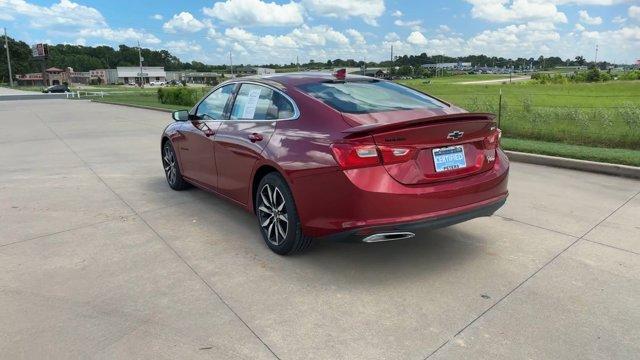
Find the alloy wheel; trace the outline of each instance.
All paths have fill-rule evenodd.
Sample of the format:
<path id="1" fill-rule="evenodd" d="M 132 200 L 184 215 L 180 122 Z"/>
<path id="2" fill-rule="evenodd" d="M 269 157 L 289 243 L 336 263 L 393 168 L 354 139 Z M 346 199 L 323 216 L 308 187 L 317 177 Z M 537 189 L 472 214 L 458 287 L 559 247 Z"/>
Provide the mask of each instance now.
<path id="1" fill-rule="evenodd" d="M 270 243 L 277 246 L 283 243 L 287 236 L 289 225 L 286 202 L 282 192 L 275 186 L 271 184 L 265 184 L 260 191 L 259 196 L 260 196 L 258 209 L 260 225 L 264 230 Z"/>
<path id="2" fill-rule="evenodd" d="M 176 160 L 175 155 L 171 147 L 167 144 L 164 148 L 163 161 L 164 168 L 167 179 L 170 184 L 175 184 L 177 176 L 177 171 Z"/>

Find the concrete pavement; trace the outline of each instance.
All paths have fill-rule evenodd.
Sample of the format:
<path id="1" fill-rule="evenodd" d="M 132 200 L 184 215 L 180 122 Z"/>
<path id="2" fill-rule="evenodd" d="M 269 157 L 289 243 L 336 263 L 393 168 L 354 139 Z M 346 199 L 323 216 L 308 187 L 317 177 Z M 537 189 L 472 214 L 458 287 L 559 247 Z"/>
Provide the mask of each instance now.
<path id="1" fill-rule="evenodd" d="M 522 358 L 551 359 L 629 359 L 640 352 L 640 215 L 640 181 L 513 162 L 508 203 L 496 216 L 475 220 L 444 229 L 419 233 L 415 239 L 368 245 L 318 242 L 304 255 L 282 258 L 270 252 L 263 243 L 253 217 L 230 203 L 196 189 L 172 192 L 165 183 L 159 155 L 159 133 L 170 120 L 166 113 L 79 101 L 41 100 L 0 103 L 0 160 L 4 166 L 0 178 L 0 354 L 11 359 L 127 358 L 306 359 L 505 359 Z"/>

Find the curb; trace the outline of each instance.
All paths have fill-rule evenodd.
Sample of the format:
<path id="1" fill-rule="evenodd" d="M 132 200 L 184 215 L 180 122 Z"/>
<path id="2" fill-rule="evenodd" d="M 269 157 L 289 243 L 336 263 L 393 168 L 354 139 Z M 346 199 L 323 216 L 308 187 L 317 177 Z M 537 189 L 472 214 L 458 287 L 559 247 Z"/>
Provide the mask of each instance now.
<path id="1" fill-rule="evenodd" d="M 640 167 L 606 163 L 551 156 L 510 151 L 505 151 L 508 157 L 512 161 L 562 168 L 605 174 L 636 179 L 640 179 Z"/>
<path id="2" fill-rule="evenodd" d="M 142 105 L 128 104 L 113 102 L 98 100 L 94 100 L 92 99 L 91 101 L 96 103 L 100 103 L 104 104 L 121 106 L 135 108 L 150 110 L 153 110 L 168 113 L 172 113 L 174 110 L 149 106 Z"/>

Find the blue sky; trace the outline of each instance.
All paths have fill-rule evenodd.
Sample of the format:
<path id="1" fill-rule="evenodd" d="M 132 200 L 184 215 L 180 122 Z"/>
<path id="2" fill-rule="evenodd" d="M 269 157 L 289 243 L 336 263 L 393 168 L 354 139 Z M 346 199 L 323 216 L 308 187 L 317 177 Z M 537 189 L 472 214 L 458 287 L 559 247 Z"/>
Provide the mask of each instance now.
<path id="1" fill-rule="evenodd" d="M 248 0 L 194 1 L 0 0 L 0 27 L 6 27 L 11 36 L 29 43 L 42 42 L 116 46 L 123 43 L 134 47 L 138 40 L 146 47 L 169 50 L 184 60 L 196 60 L 211 64 L 226 63 L 232 51 L 235 63 L 290 63 L 298 56 L 301 62 L 343 58 L 374 60 L 388 59 L 391 45 L 397 55 L 422 53 L 458 56 L 469 54 L 481 54 L 511 57 L 532 57 L 558 55 L 565 58 L 583 55 L 589 60 L 594 59 L 596 43 L 600 46 L 599 59 L 631 63 L 640 58 L 640 0 L 464 0 L 456 1 L 344 0 Z"/>

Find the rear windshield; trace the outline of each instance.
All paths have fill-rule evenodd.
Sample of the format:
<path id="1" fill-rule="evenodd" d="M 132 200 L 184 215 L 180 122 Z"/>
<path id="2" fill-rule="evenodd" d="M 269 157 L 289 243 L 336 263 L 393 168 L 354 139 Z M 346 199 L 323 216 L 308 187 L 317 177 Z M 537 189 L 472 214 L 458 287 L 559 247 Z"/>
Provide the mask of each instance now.
<path id="1" fill-rule="evenodd" d="M 428 96 L 400 85 L 391 82 L 372 80 L 374 81 L 357 81 L 316 83 L 301 85 L 300 90 L 320 100 L 339 111 L 349 113 L 368 113 L 398 110 L 405 110 L 425 108 L 432 109 L 446 107 L 446 104 Z"/>

